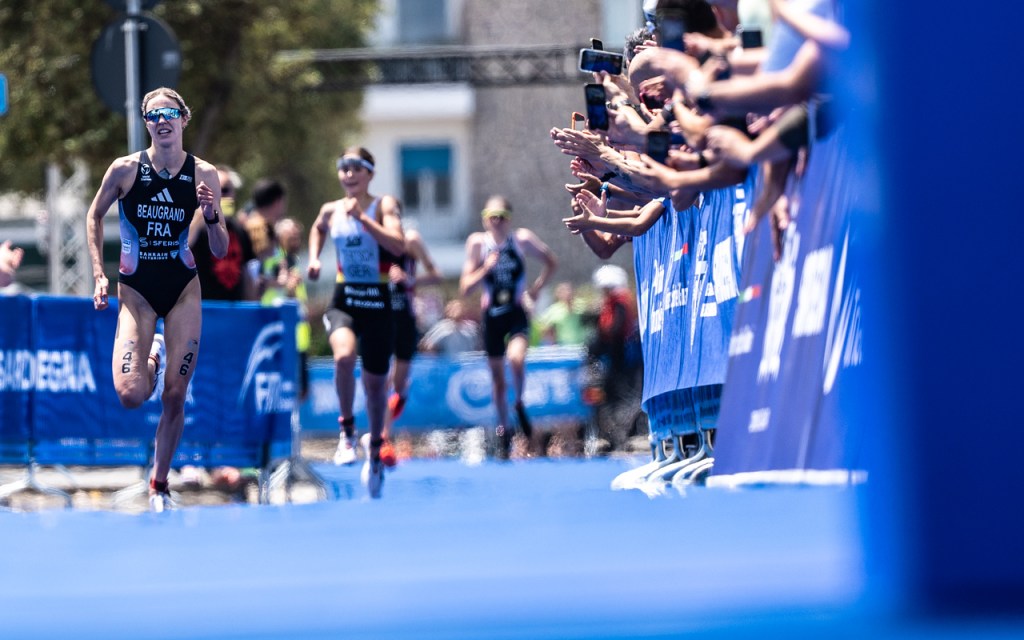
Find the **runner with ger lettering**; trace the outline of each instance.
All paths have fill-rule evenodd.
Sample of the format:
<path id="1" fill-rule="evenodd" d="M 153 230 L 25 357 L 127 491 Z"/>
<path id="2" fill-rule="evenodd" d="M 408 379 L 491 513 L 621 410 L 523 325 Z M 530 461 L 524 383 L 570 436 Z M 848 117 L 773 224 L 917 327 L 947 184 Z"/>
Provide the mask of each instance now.
<path id="1" fill-rule="evenodd" d="M 389 194 L 378 198 L 367 191 L 376 166 L 372 154 L 364 148 L 353 147 L 345 150 L 336 162 L 339 180 L 346 194 L 344 198 L 324 203 L 310 232 L 308 277 L 312 280 L 318 279 L 321 268 L 319 257 L 328 237 L 334 241 L 338 265 L 336 286 L 331 305 L 324 315 L 324 321 L 335 364 L 335 384 L 340 406 L 338 447 L 334 458 L 335 464 L 353 464 L 356 460 L 356 432 L 353 413 L 355 387 L 354 370 L 357 354 L 362 360 L 362 375 L 370 434 L 362 476 L 372 498 L 380 498 L 384 469 L 380 456 L 387 399 L 389 365 L 392 354 L 393 326 L 389 286 L 389 271 L 406 249 L 398 201 Z"/>

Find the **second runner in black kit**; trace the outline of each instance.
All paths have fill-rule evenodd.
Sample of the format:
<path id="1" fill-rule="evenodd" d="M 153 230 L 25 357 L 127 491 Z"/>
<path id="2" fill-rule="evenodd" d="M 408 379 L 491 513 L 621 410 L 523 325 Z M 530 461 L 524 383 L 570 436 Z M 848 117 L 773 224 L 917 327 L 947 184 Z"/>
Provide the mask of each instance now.
<path id="1" fill-rule="evenodd" d="M 383 480 L 383 465 L 380 458 L 387 400 L 388 373 L 392 354 L 393 326 L 388 280 L 391 269 L 406 248 L 397 200 L 391 196 L 376 197 L 367 191 L 373 177 L 374 158 L 366 149 L 348 148 L 337 161 L 338 176 L 347 197 L 323 204 L 310 233 L 308 274 L 311 280 L 318 279 L 321 268 L 319 257 L 328 237 L 334 241 L 338 267 L 337 282 L 331 306 L 324 314 L 324 321 L 335 364 L 335 380 L 340 410 L 339 423 L 341 430 L 335 464 L 353 464 L 356 460 L 356 434 L 353 412 L 355 389 L 354 369 L 357 355 L 362 359 L 362 375 L 370 435 L 362 477 L 372 497 L 379 497 Z"/>
<path id="2" fill-rule="evenodd" d="M 405 231 L 406 249 L 398 263 L 391 267 L 389 274 L 394 325 L 394 364 L 391 374 L 393 391 L 388 399 L 389 418 L 385 425 L 385 442 L 381 457 L 387 466 L 395 466 L 397 459 L 390 438 L 391 423 L 400 416 L 405 406 L 408 390 L 411 361 L 416 352 L 419 336 L 414 307 L 416 287 L 436 284 L 443 280 L 427 250 L 421 234 L 415 230 L 410 229 Z M 421 265 L 424 272 L 421 276 L 416 273 Z"/>
<path id="3" fill-rule="evenodd" d="M 507 457 L 510 438 L 505 370 L 506 355 L 512 374 L 514 405 L 520 427 L 529 442 L 532 432 L 523 401 L 525 382 L 525 360 L 528 343 L 528 325 L 527 309 L 556 269 L 557 261 L 551 249 L 531 231 L 525 228 L 511 229 L 511 206 L 503 196 L 491 196 L 482 212 L 484 231 L 471 234 L 466 242 L 466 257 L 460 280 L 460 294 L 465 295 L 481 286 L 484 343 L 492 379 L 492 393 L 499 421 L 494 433 L 498 456 Z M 526 287 L 526 267 L 525 258 L 528 254 L 542 262 L 541 271 L 530 287 Z"/>
<path id="4" fill-rule="evenodd" d="M 201 329 L 201 292 L 194 259 L 188 243 L 190 225 L 206 225 L 210 250 L 217 257 L 225 256 L 229 239 L 219 210 L 220 192 L 218 173 L 212 165 L 182 150 L 182 133 L 191 115 L 179 93 L 164 87 L 147 94 L 141 104 L 151 145 L 144 151 L 119 158 L 110 165 L 88 212 L 87 233 L 95 283 L 94 306 L 98 311 L 108 308 L 108 281 L 102 268 L 103 218 L 116 201 L 119 206 L 121 242 L 118 294 L 119 305 L 112 360 L 114 388 L 123 406 L 136 409 L 158 389 L 159 374 L 169 362 L 161 394 L 162 410 L 156 432 L 149 506 L 158 512 L 173 506 L 166 478 L 184 426 L 184 406 L 187 389 L 197 364 Z M 157 319 L 164 318 L 164 335 L 156 334 Z"/>

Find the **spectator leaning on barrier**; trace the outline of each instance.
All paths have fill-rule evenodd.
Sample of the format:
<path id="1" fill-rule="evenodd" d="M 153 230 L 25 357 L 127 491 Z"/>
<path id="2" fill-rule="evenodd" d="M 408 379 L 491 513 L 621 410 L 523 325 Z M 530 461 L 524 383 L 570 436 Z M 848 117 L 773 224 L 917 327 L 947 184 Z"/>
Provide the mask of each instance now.
<path id="1" fill-rule="evenodd" d="M 8 286 L 14 281 L 16 272 L 19 267 L 24 255 L 24 250 L 18 247 L 12 247 L 10 240 L 0 243 L 0 288 Z"/>
<path id="2" fill-rule="evenodd" d="M 118 288 L 119 306 L 112 358 L 113 380 L 118 398 L 126 408 L 139 408 L 158 388 L 162 371 L 167 368 L 161 395 L 162 410 L 156 432 L 149 506 L 159 512 L 172 506 L 167 479 L 184 425 L 184 403 L 198 360 L 202 319 L 201 294 L 195 261 L 187 241 L 189 225 L 200 215 L 206 225 L 211 253 L 222 258 L 228 249 L 228 236 L 220 211 L 220 181 L 215 167 L 183 150 L 182 132 L 192 114 L 180 95 L 169 87 L 148 92 L 140 104 L 151 143 L 147 149 L 116 159 L 108 168 L 87 214 L 87 235 L 95 282 L 94 307 L 101 311 L 108 307 L 108 281 L 102 268 L 103 218 L 116 201 L 121 215 L 122 246 Z M 164 335 L 155 334 L 159 318 L 164 318 Z"/>

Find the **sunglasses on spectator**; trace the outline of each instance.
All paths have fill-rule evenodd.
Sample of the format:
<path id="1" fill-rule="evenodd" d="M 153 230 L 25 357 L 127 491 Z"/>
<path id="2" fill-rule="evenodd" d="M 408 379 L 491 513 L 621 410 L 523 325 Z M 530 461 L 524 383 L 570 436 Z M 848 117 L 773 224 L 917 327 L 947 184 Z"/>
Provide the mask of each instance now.
<path id="1" fill-rule="evenodd" d="M 363 168 L 372 172 L 375 166 L 364 159 L 352 157 L 342 157 L 337 160 L 336 166 L 339 171 L 357 170 Z"/>
<path id="2" fill-rule="evenodd" d="M 164 107 L 151 110 L 145 113 L 144 118 L 151 123 L 158 123 L 161 117 L 168 121 L 174 120 L 180 118 L 182 114 L 180 109 Z"/>

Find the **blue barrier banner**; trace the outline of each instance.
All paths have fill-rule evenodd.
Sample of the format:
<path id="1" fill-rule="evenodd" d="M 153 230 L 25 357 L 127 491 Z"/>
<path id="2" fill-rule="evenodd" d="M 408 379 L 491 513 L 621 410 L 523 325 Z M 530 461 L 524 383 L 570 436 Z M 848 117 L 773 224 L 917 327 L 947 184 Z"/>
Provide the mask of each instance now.
<path id="1" fill-rule="evenodd" d="M 36 365 L 35 353 L 32 347 L 32 300 L 25 296 L 0 296 L 0 464 L 23 464 L 28 462 L 30 422 L 30 394 L 35 382 L 34 370 Z"/>
<path id="2" fill-rule="evenodd" d="M 644 365 L 643 401 L 668 392 L 692 387 L 696 371 L 686 372 L 684 353 L 684 341 L 689 334 L 689 288 L 692 277 L 691 244 L 694 232 L 693 225 L 696 207 L 677 212 L 667 199 L 666 208 L 662 215 L 648 231 L 633 240 L 634 258 L 638 297 L 638 317 Z"/>
<path id="3" fill-rule="evenodd" d="M 739 257 L 742 250 L 742 224 L 755 179 L 752 171 L 744 183 L 705 194 L 697 205 L 677 213 L 669 202 L 663 215 L 644 235 L 634 240 L 635 268 L 639 295 L 638 311 L 644 362 L 643 407 L 649 418 L 653 437 L 658 439 L 714 426 L 721 386 L 726 378 L 727 348 L 739 292 Z"/>
<path id="4" fill-rule="evenodd" d="M 694 280 L 691 288 L 697 296 L 690 310 L 690 333 L 687 353 L 690 360 L 696 360 L 695 387 L 721 386 L 726 378 L 728 362 L 727 349 L 732 330 L 739 291 L 740 273 L 739 256 L 742 239 L 742 224 L 749 207 L 748 197 L 753 194 L 754 174 L 751 170 L 746 181 L 739 185 L 706 193 L 701 205 L 698 227 L 698 247 L 695 256 Z"/>
<path id="5" fill-rule="evenodd" d="M 146 465 L 159 413 L 159 402 L 147 402 L 137 411 L 128 411 L 121 406 L 114 391 L 112 369 L 112 349 L 117 316 L 116 300 L 105 311 L 97 312 L 91 300 L 77 297 L 40 296 L 33 299 L 34 321 L 34 349 L 36 360 L 36 382 L 32 396 L 32 438 L 34 442 L 34 457 L 40 464 L 103 465 Z"/>
<path id="6" fill-rule="evenodd" d="M 730 362 L 717 435 L 715 475 L 771 471 L 851 469 L 854 463 L 843 444 L 844 434 L 834 395 L 841 373 L 860 364 L 859 283 L 848 257 L 851 235 L 849 220 L 852 193 L 846 171 L 846 159 L 841 130 L 814 146 L 804 176 L 791 192 L 793 219 L 785 235 L 783 254 L 775 263 L 769 225 L 764 220 L 746 248 L 741 293 L 729 346 Z"/>
<path id="7" fill-rule="evenodd" d="M 270 307 L 249 303 L 203 302 L 203 328 L 199 363 L 191 385 L 186 407 L 187 423 L 174 464 L 194 464 L 248 466 L 262 466 L 271 459 L 289 456 L 291 451 L 291 415 L 297 401 L 298 356 L 295 341 L 295 327 L 298 317 L 297 306 L 293 303 Z"/>
<path id="8" fill-rule="evenodd" d="M 139 409 L 129 410 L 120 405 L 113 387 L 112 357 L 117 315 L 116 298 L 105 311 L 97 312 L 88 298 L 41 296 L 28 299 L 32 320 L 32 343 L 26 351 L 31 367 L 17 396 L 30 407 L 26 442 L 32 442 L 34 459 L 41 464 L 92 465 L 146 465 L 152 454 L 152 443 L 161 411 L 162 378 L 152 396 Z M 262 466 L 272 459 L 291 455 L 291 416 L 297 388 L 297 357 L 293 335 L 297 314 L 295 304 L 268 308 L 253 304 L 204 303 L 200 348 L 195 375 L 187 391 L 184 432 L 173 464 Z M 175 375 L 170 362 L 165 375 Z"/>
<path id="9" fill-rule="evenodd" d="M 484 352 L 470 352 L 453 358 L 426 354 L 417 355 L 411 363 L 409 393 L 405 409 L 394 425 L 394 429 L 419 430 L 496 424 L 496 415 L 492 400 L 491 377 Z M 583 351 L 577 347 L 546 346 L 529 349 L 526 360 L 526 385 L 524 391 L 524 403 L 531 418 L 538 425 L 569 421 L 581 421 L 587 419 L 589 410 L 582 402 Z M 334 384 L 333 362 L 328 358 L 317 358 L 310 362 L 310 396 L 301 408 L 301 421 L 303 432 L 338 432 L 339 407 Z M 356 371 L 357 378 L 354 411 L 358 429 L 365 431 L 368 425 L 365 410 L 365 398 L 357 364 Z M 511 382 L 509 400 L 511 408 Z"/>

